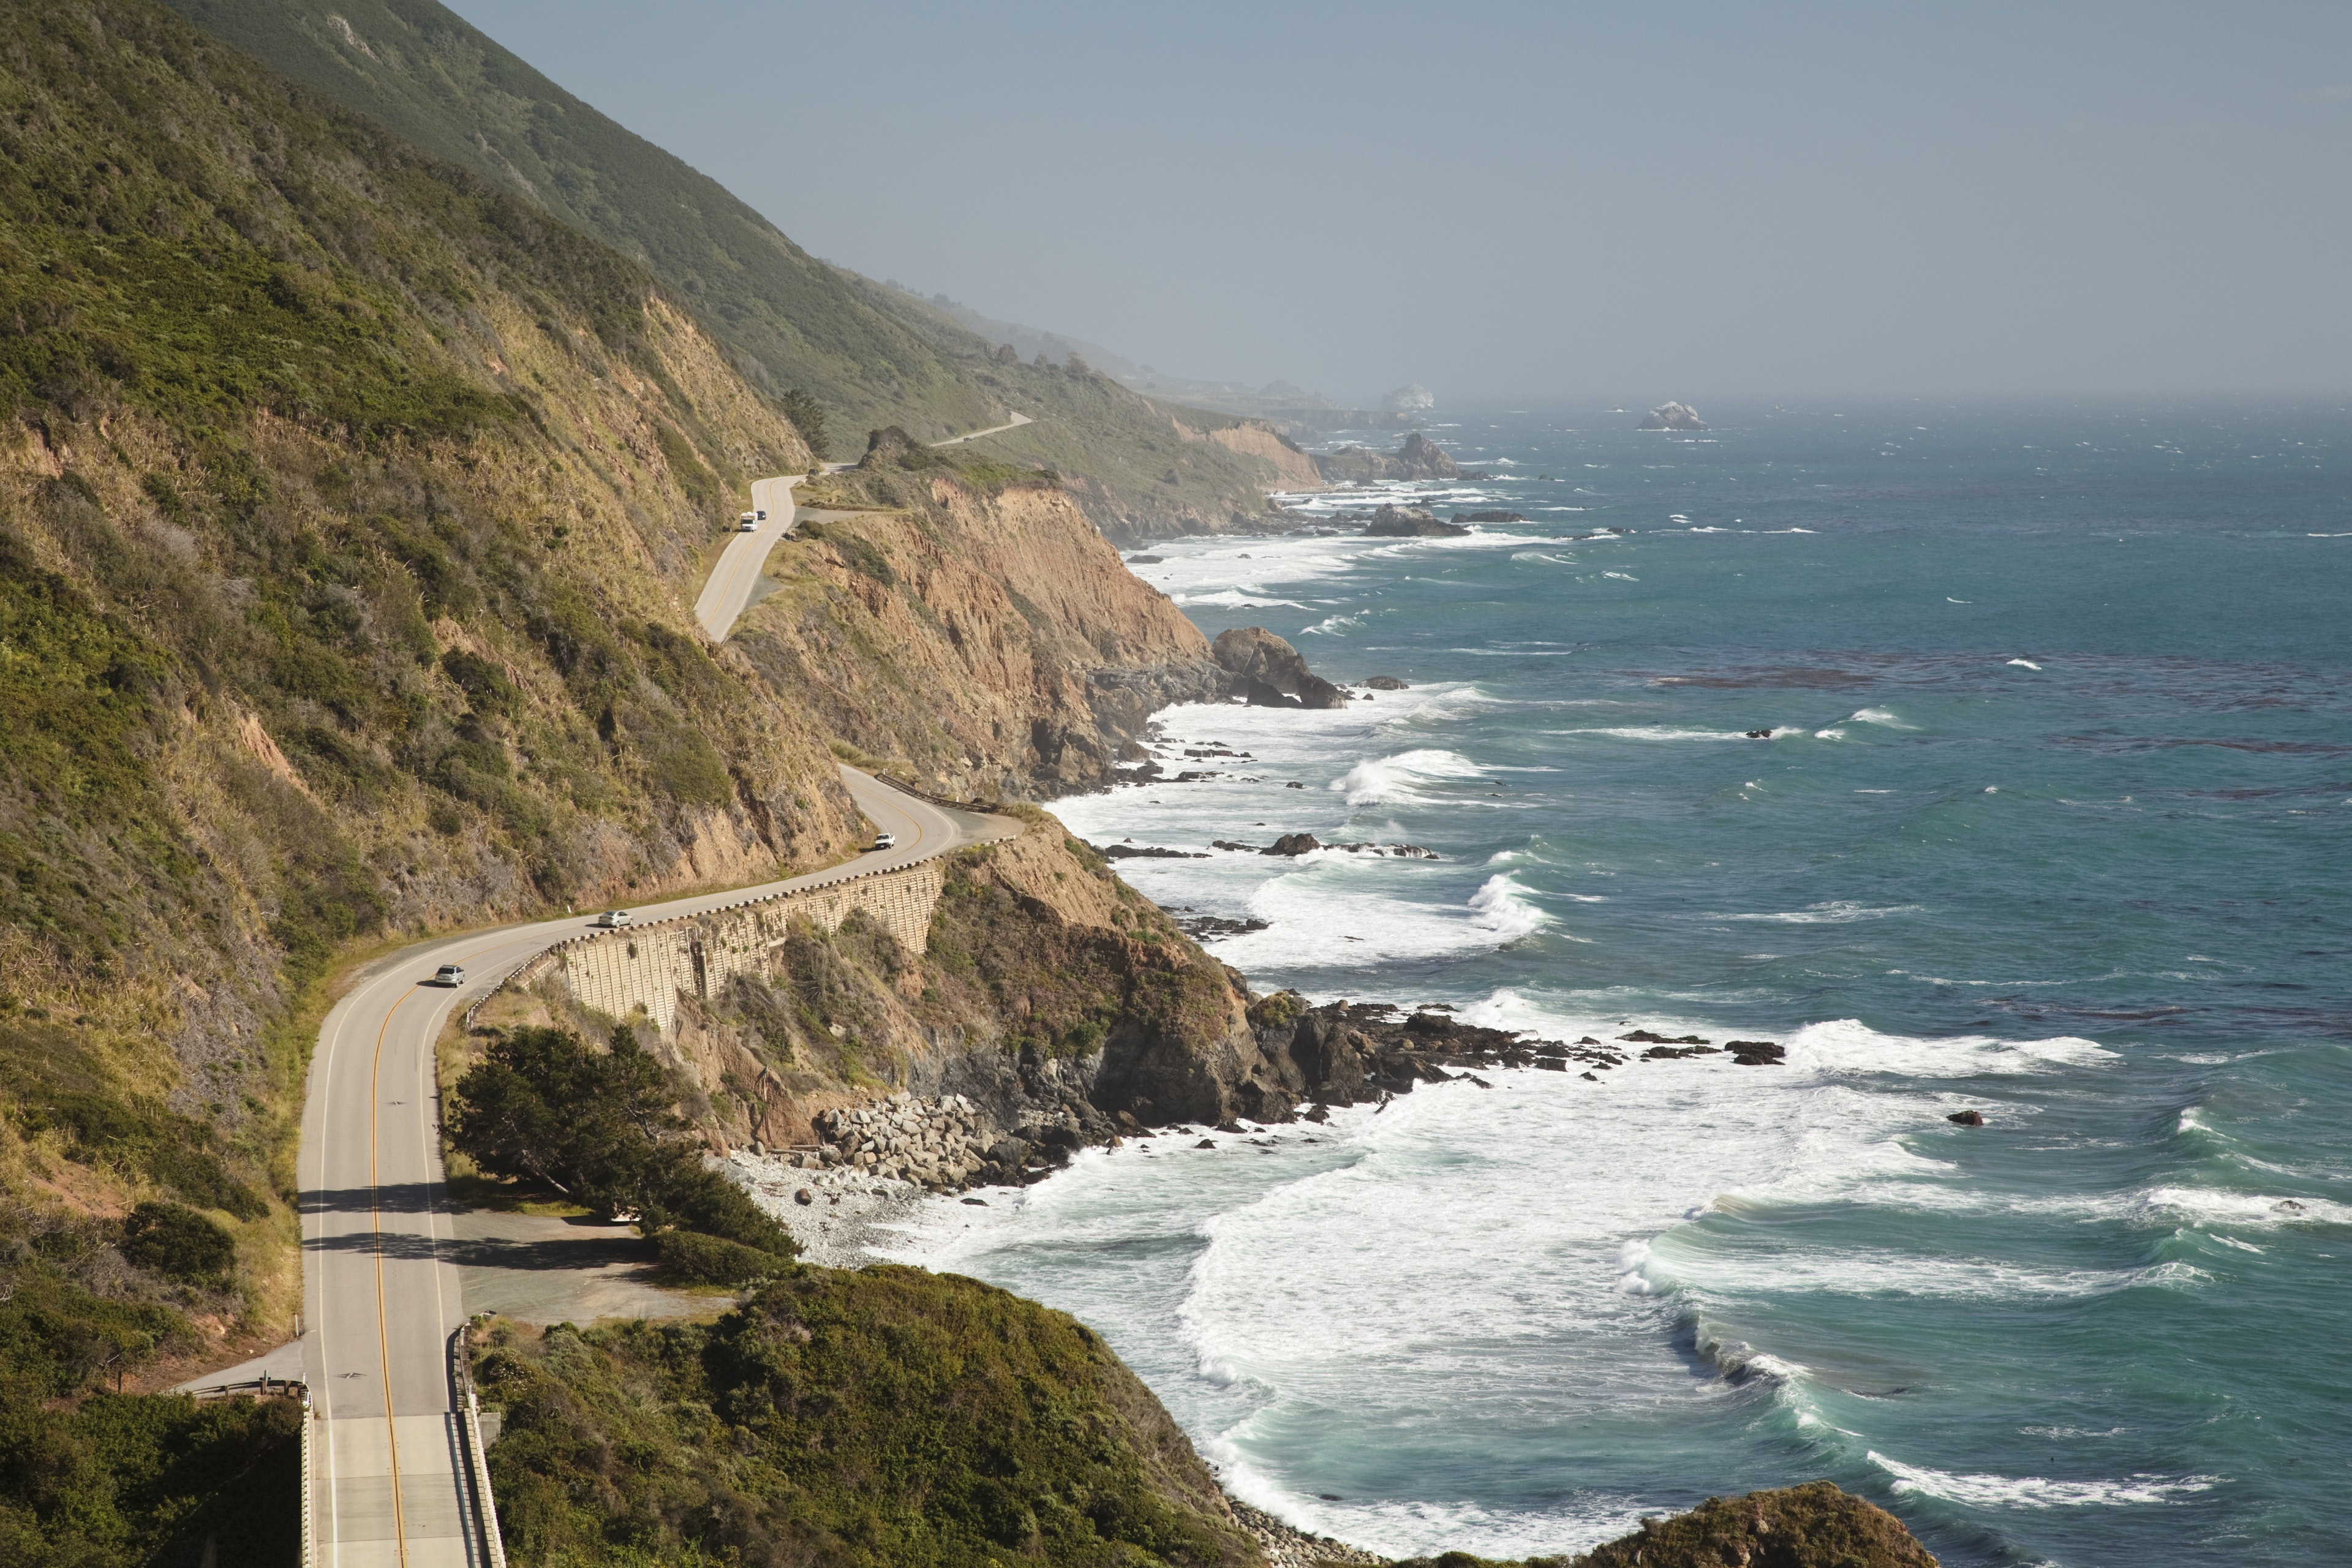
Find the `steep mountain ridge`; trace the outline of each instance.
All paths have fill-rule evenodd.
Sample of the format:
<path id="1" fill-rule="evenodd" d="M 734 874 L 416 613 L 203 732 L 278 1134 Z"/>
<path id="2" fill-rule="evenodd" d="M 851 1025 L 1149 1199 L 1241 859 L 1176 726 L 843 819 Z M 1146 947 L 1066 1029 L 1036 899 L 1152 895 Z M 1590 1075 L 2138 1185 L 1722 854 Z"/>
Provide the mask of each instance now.
<path id="1" fill-rule="evenodd" d="M 938 785 L 1032 795 L 1095 785 L 1156 703 L 1217 679 L 1197 630 L 1121 566 L 1056 475 L 895 443 L 890 460 L 832 482 L 853 512 L 778 552 L 779 592 L 734 642 L 710 647 L 686 607 L 751 475 L 806 468 L 809 449 L 690 314 L 634 264 L 136 0 L 97 0 L 68 14 L 8 0 L 0 68 L 0 1182 L 39 1199 L 0 1225 L 0 1243 L 55 1296 L 37 1321 L 0 1301 L 0 1336 L 34 1331 L 47 1391 L 277 1322 L 297 1283 L 289 1194 L 292 1128 L 319 982 L 346 954 L 433 929 L 751 880 L 840 858 L 861 830 L 827 751 L 836 738 L 886 752 Z M 141 1202 L 194 1205 L 245 1259 L 200 1285 L 123 1264 L 119 1220 Z M 123 1337 L 89 1336 L 107 1300 L 146 1303 Z"/>
<path id="2" fill-rule="evenodd" d="M 1121 541 L 1254 526 L 1267 511 L 1261 490 L 1284 478 L 1254 447 L 1171 438 L 1168 404 L 1156 404 L 1078 363 L 1050 364 L 981 337 L 930 303 L 816 259 L 716 182 L 598 112 L 434 0 L 167 0 L 193 22 L 298 80 L 639 261 L 726 344 L 740 369 L 808 430 L 845 449 L 868 428 L 898 424 L 925 441 L 1002 423 L 1016 410 L 1036 424 L 991 442 L 991 452 L 1067 473 L 1090 520 Z M 1179 416 L 1197 430 L 1244 424 L 1231 416 L 1185 409 Z"/>

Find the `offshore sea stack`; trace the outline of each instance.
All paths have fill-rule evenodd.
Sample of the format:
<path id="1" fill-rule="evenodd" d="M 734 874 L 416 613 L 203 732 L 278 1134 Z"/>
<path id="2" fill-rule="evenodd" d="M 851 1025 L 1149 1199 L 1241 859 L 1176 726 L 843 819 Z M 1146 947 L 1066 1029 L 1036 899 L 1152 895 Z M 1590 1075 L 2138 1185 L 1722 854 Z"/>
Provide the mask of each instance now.
<path id="1" fill-rule="evenodd" d="M 1213 657 L 1229 678 L 1231 694 L 1243 697 L 1250 705 L 1331 710 L 1346 707 L 1348 698 L 1339 688 L 1310 671 L 1304 658 L 1284 639 L 1263 627 L 1235 627 L 1219 634 L 1212 647 Z"/>
<path id="2" fill-rule="evenodd" d="M 1379 453 L 1360 446 L 1344 447 L 1315 458 L 1317 468 L 1326 481 L 1333 483 L 1426 479 L 1450 479 L 1463 477 L 1462 470 L 1452 457 L 1423 433 L 1409 433 L 1394 453 Z"/>
<path id="3" fill-rule="evenodd" d="M 1711 427 L 1701 419 L 1695 409 L 1676 402 L 1672 401 L 1652 410 L 1637 428 L 1644 430 L 1706 431 Z"/>
<path id="4" fill-rule="evenodd" d="M 1375 537 L 1436 537 L 1466 535 L 1472 531 L 1467 527 L 1439 520 L 1429 509 L 1386 504 L 1378 509 L 1365 530 L 1366 536 Z"/>

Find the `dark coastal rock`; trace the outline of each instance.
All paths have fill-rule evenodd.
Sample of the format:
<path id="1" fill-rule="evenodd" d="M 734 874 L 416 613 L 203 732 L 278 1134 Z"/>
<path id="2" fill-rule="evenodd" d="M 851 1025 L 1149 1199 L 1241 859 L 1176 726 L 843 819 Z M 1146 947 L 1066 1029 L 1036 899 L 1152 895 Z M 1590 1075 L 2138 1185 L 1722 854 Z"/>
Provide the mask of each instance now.
<path id="1" fill-rule="evenodd" d="M 1676 402 L 1670 402 L 1651 411 L 1638 427 L 1643 430 L 1706 431 L 1710 428 L 1697 415 L 1695 409 Z"/>
<path id="2" fill-rule="evenodd" d="M 1784 1047 L 1773 1042 L 1732 1040 L 1726 1042 L 1724 1049 L 1733 1053 L 1737 1065 L 1784 1065 L 1786 1052 Z"/>
<path id="3" fill-rule="evenodd" d="M 1384 505 L 1375 512 L 1364 533 L 1370 537 L 1436 537 L 1466 535 L 1471 530 L 1454 523 L 1440 521 L 1425 508 Z"/>
<path id="4" fill-rule="evenodd" d="M 1352 853 L 1368 854 L 1380 858 L 1414 858 L 1435 860 L 1443 858 L 1436 852 L 1423 847 L 1405 844 L 1362 842 L 1326 845 L 1321 847 Z"/>
<path id="5" fill-rule="evenodd" d="M 793 1200 L 796 1205 L 805 1206 L 814 1205 L 814 1199 L 813 1192 L 807 1188 L 800 1188 L 794 1192 Z"/>
<path id="6" fill-rule="evenodd" d="M 1628 1034 L 1618 1037 L 1621 1041 L 1642 1044 L 1706 1046 L 1711 1043 L 1698 1037 L 1668 1037 L 1642 1029 L 1637 1029 Z"/>
<path id="7" fill-rule="evenodd" d="M 1579 1568 L 1717 1568 L 1736 1563 L 1759 1568 L 1936 1568 L 1937 1560 L 1913 1537 L 1901 1521 L 1864 1500 L 1845 1493 L 1831 1481 L 1821 1480 L 1776 1490 L 1751 1492 L 1738 1498 L 1711 1498 L 1687 1513 L 1643 1519 L 1635 1532 L 1594 1547 L 1573 1560 Z M 1451 1552 L 1443 1557 L 1409 1559 L 1393 1568 L 1432 1568 L 1462 1559 Z M 1570 1557 L 1532 1559 L 1525 1568 L 1567 1568 Z"/>
<path id="8" fill-rule="evenodd" d="M 1290 789 L 1305 789 L 1304 784 L 1295 781 L 1289 781 L 1285 784 L 1284 787 Z"/>
<path id="9" fill-rule="evenodd" d="M 1770 728 L 1761 728 L 1748 731 L 1745 732 L 1745 738 L 1765 740 L 1770 739 L 1775 731 Z"/>
<path id="10" fill-rule="evenodd" d="M 1213 848 L 1223 850 L 1251 853 L 1263 853 L 1261 847 L 1235 841 L 1223 840 L 1213 840 Z"/>
<path id="11" fill-rule="evenodd" d="M 1379 674 L 1369 679 L 1362 684 L 1373 689 L 1391 691 L 1408 689 L 1408 684 L 1396 677 Z"/>
<path id="12" fill-rule="evenodd" d="M 1423 433 L 1408 434 L 1394 453 L 1379 453 L 1360 446 L 1345 446 L 1313 458 L 1326 482 L 1338 483 L 1432 479 L 1457 479 L 1468 478 L 1452 457 Z"/>
<path id="13" fill-rule="evenodd" d="M 1655 1046 L 1643 1052 L 1643 1059 L 1665 1059 L 1681 1058 L 1711 1054 L 1720 1054 L 1717 1047 L 1706 1045 L 1692 1046 Z"/>
<path id="14" fill-rule="evenodd" d="M 1967 1110 L 1950 1114 L 1946 1118 L 1950 1122 L 1963 1126 L 1980 1127 L 1986 1123 L 1980 1112 L 1974 1110 Z"/>
<path id="15" fill-rule="evenodd" d="M 1305 703 L 1267 682 L 1253 678 L 1244 678 L 1236 685 L 1235 691 L 1249 706 L 1284 708 L 1303 708 Z"/>
<path id="16" fill-rule="evenodd" d="M 1284 639 L 1263 627 L 1234 627 L 1219 634 L 1212 647 L 1213 656 L 1230 679 L 1232 691 L 1254 705 L 1289 706 L 1329 710 L 1346 706 L 1346 698 L 1335 685 L 1312 673 L 1303 657 Z"/>
<path id="17" fill-rule="evenodd" d="M 1298 857 L 1324 847 L 1312 833 L 1294 833 L 1279 837 L 1272 847 L 1259 852 L 1265 856 Z"/>
<path id="18" fill-rule="evenodd" d="M 1175 922 L 1181 931 L 1197 939 L 1218 936 L 1246 933 L 1269 929 L 1269 921 L 1254 918 L 1238 920 L 1211 916 L 1191 916 L 1178 919 Z"/>
<path id="19" fill-rule="evenodd" d="M 1213 1139 L 1202 1138 L 1193 1146 L 1197 1149 L 1214 1149 L 1216 1145 Z"/>
<path id="20" fill-rule="evenodd" d="M 1518 522 L 1527 521 L 1523 514 L 1501 510 L 1487 510 L 1466 513 L 1458 511 L 1454 514 L 1452 521 L 1457 523 L 1465 522 L 1487 522 L 1497 523 Z"/>
<path id="21" fill-rule="evenodd" d="M 1136 553 L 1125 558 L 1128 564 L 1149 564 L 1164 563 L 1165 557 L 1160 555 L 1147 553 Z"/>
<path id="22" fill-rule="evenodd" d="M 1138 846 L 1122 843 L 1099 847 L 1097 851 L 1108 860 L 1133 858 L 1208 858 L 1206 852 L 1188 852 L 1155 846 Z"/>

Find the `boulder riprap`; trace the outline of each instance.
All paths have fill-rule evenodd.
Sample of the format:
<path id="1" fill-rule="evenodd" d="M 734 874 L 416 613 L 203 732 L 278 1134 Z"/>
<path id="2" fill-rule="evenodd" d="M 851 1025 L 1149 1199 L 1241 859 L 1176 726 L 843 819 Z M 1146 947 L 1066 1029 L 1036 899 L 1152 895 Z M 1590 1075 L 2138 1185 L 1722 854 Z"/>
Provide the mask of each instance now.
<path id="1" fill-rule="evenodd" d="M 1698 416 L 1695 408 L 1671 401 L 1651 411 L 1638 428 L 1647 430 L 1706 431 L 1710 428 Z"/>
<path id="2" fill-rule="evenodd" d="M 1366 527 L 1365 535 L 1371 537 L 1437 537 L 1467 535 L 1469 528 L 1438 520 L 1428 509 L 1414 507 L 1399 507 L 1390 503 L 1380 508 Z"/>
<path id="3" fill-rule="evenodd" d="M 1348 700 L 1336 685 L 1312 673 L 1302 655 L 1284 639 L 1263 627 L 1234 627 L 1219 634 L 1212 647 L 1213 657 L 1228 676 L 1231 692 L 1257 706 L 1286 706 L 1322 710 L 1343 708 Z"/>
<path id="4" fill-rule="evenodd" d="M 806 1168 L 841 1167 L 939 1190 L 957 1189 L 970 1183 L 989 1161 L 988 1144 L 992 1134 L 974 1104 L 961 1094 L 937 1099 L 898 1094 L 878 1103 L 823 1112 L 813 1122 L 823 1142 L 814 1152 L 803 1152 L 796 1163 Z"/>

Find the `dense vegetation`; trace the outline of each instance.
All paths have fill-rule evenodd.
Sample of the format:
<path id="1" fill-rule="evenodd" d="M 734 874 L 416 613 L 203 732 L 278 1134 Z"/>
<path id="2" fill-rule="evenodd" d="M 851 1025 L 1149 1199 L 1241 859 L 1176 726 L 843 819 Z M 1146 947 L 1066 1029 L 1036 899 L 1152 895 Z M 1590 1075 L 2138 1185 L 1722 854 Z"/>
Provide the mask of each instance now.
<path id="1" fill-rule="evenodd" d="M 290 1564 L 297 1561 L 301 1514 L 298 1464 L 301 1407 L 298 1402 L 94 1395 L 72 1414 L 47 1407 L 17 1380 L 0 1374 L 0 1561 L 27 1568 L 207 1568 L 213 1564 Z"/>
<path id="2" fill-rule="evenodd" d="M 521 196 L 562 222 L 638 260 L 703 318 L 817 447 L 828 426 L 845 434 L 898 423 L 926 440 L 1002 423 L 1015 409 L 1039 423 L 990 440 L 990 448 L 1025 467 L 1050 466 L 1085 480 L 1076 493 L 1095 521 L 1115 536 L 1219 527 L 1265 510 L 1256 486 L 1269 476 L 1264 463 L 1177 432 L 1174 413 L 1198 432 L 1234 425 L 1233 416 L 1158 405 L 1080 366 L 1020 361 L 929 302 L 816 260 L 716 182 L 606 118 L 434 0 L 169 0 L 190 20 L 428 151 Z"/>
<path id="3" fill-rule="evenodd" d="M 808 450 L 635 263 L 271 73 L 143 0 L 0 1 L 0 1415 L 7 1455 L 55 1450 L 58 1466 L 0 1458 L 0 1505 L 70 1562 L 145 1561 L 198 1503 L 168 1489 L 239 1472 L 242 1430 L 125 1396 L 280 1337 L 299 1300 L 292 1199 L 295 1116 L 326 973 L 358 944 L 486 913 L 698 878 L 683 851 L 715 819 L 770 864 L 830 854 L 856 820 L 824 773 L 821 744 L 718 667 L 688 626 L 677 591 L 747 475 L 806 466 Z"/>
<path id="4" fill-rule="evenodd" d="M 528 1026 L 500 1035 L 451 1089 L 444 1126 L 448 1145 L 487 1173 L 548 1188 L 614 1218 L 630 1215 L 659 1244 L 662 1261 L 676 1274 L 713 1283 L 736 1284 L 774 1271 L 798 1255 L 798 1247 L 783 1226 L 757 1208 L 740 1189 L 702 1165 L 703 1145 L 677 1108 L 690 1097 L 685 1082 L 645 1050 L 630 1027 L 620 1025 L 600 1052 L 568 1029 Z"/>
<path id="5" fill-rule="evenodd" d="M 1099 1338 L 1070 1318 L 969 1279 L 887 1266 L 846 1272 L 796 1267 L 714 1324 L 552 1329 L 541 1337 L 500 1324 L 474 1364 L 484 1400 L 505 1408 L 504 1433 L 489 1453 L 508 1552 L 520 1564 L 695 1561 L 868 1568 L 1032 1563 L 1102 1565 L 1248 1563 L 1258 1561 L 1181 1432 Z"/>

